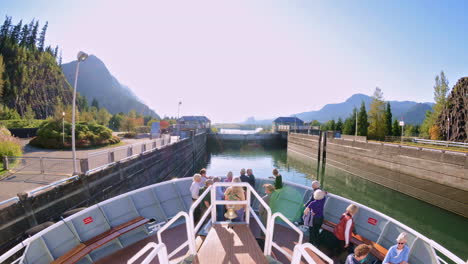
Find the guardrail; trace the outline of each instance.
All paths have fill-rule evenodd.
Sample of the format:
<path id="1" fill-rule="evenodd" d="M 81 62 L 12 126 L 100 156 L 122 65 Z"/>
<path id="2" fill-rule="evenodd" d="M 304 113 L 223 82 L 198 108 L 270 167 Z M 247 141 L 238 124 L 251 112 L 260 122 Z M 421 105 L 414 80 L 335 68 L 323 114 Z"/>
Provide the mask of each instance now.
<path id="1" fill-rule="evenodd" d="M 273 237 L 275 223 L 275 219 L 278 217 L 282 219 L 285 223 L 291 227 L 295 232 L 299 234 L 298 242 L 297 243 L 298 245 L 302 244 L 303 238 L 303 232 L 297 227 L 288 219 L 282 214 L 280 212 L 276 212 L 269 218 L 269 222 L 268 226 L 267 231 L 269 241 L 264 242 L 269 245 L 269 247 L 267 252 L 269 256 L 271 253 L 272 247 L 274 247 L 280 252 L 291 259 L 294 257 L 282 248 L 276 243 L 272 241 Z"/>
<path id="2" fill-rule="evenodd" d="M 291 264 L 300 264 L 301 262 L 301 258 L 304 257 L 308 264 L 317 264 L 312 258 L 306 250 L 307 249 L 311 250 L 314 253 L 320 257 L 321 259 L 329 264 L 333 264 L 334 263 L 332 259 L 331 259 L 326 255 L 310 243 L 305 243 L 303 244 L 295 245 L 293 255 L 291 262 Z"/>
<path id="3" fill-rule="evenodd" d="M 157 235 L 158 241 L 163 244 L 161 234 L 171 226 L 177 220 L 182 217 L 185 217 L 186 221 L 187 241 L 183 243 L 177 248 L 172 251 L 167 257 L 167 260 L 171 258 L 181 250 L 187 246 L 188 244 L 190 254 L 192 255 L 196 255 L 195 234 L 192 227 L 192 223 L 191 219 L 187 213 L 183 211 L 182 211 L 177 214 L 168 222 L 162 227 L 158 230 Z"/>
<path id="4" fill-rule="evenodd" d="M 160 264 L 169 264 L 167 252 L 167 249 L 164 243 L 157 244 L 154 242 L 150 242 L 144 246 L 140 251 L 127 261 L 127 264 L 132 264 L 134 263 L 147 252 L 150 251 L 150 253 L 146 256 L 142 262 L 139 263 L 143 264 L 147 264 L 151 263 L 153 259 L 157 256 L 158 256 L 158 260 Z"/>
<path id="5" fill-rule="evenodd" d="M 449 147 L 455 147 L 468 148 L 468 143 L 459 142 L 449 141 L 445 141 L 431 140 L 415 138 L 414 140 L 413 138 L 413 142 L 417 143 L 426 144 L 437 145 Z"/>

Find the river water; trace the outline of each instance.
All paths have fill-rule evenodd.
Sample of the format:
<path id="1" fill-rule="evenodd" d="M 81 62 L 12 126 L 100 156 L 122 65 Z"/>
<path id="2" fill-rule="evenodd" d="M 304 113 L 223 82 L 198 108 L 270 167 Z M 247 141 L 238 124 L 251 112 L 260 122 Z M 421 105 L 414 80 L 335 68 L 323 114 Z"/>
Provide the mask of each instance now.
<path id="1" fill-rule="evenodd" d="M 388 215 L 412 228 L 440 244 L 464 260 L 468 259 L 468 219 L 385 187 L 371 182 L 334 167 L 327 165 L 325 170 L 324 177 L 320 179 L 324 190 L 350 199 Z M 208 175 L 225 176 L 229 170 L 237 176 L 241 168 L 252 168 L 256 177 L 265 178 L 269 177 L 274 167 L 278 168 L 284 180 L 310 186 L 311 182 L 316 179 L 316 164 L 302 159 L 290 153 L 283 147 L 265 148 L 259 145 L 245 145 L 241 146 L 234 146 L 210 147 L 208 151 L 208 162 L 207 167 Z"/>

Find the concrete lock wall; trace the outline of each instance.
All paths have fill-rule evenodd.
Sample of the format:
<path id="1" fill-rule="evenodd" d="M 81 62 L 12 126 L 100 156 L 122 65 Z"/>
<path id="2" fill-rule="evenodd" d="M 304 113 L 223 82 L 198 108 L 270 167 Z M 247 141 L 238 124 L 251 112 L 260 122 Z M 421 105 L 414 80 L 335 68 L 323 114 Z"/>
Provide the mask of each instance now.
<path id="1" fill-rule="evenodd" d="M 49 221 L 59 221 L 62 214 L 68 210 L 82 207 L 86 207 L 132 190 L 169 179 L 192 176 L 205 163 L 206 155 L 206 134 L 200 134 L 194 137 L 183 140 L 150 153 L 140 154 L 135 158 L 123 162 L 119 162 L 112 166 L 87 176 L 81 174 L 79 179 L 36 194 L 31 197 L 25 196 L 20 198 L 20 202 L 8 206 L 0 210 L 0 253 L 4 252 L 25 238 L 24 232 L 34 226 Z"/>
<path id="2" fill-rule="evenodd" d="M 412 147 L 408 148 L 397 145 L 388 145 L 377 143 L 328 138 L 326 146 L 326 166 L 333 166 L 373 182 L 403 193 L 461 215 L 468 218 L 468 156 Z M 288 138 L 288 151 L 316 161 L 318 153 L 318 136 L 313 136 L 301 134 L 290 134 Z"/>

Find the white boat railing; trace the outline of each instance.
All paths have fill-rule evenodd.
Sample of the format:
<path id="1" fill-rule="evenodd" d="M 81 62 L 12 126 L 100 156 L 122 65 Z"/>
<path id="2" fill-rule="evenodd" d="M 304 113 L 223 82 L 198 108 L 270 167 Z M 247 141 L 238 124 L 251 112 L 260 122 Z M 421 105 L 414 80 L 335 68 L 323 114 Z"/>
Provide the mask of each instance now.
<path id="1" fill-rule="evenodd" d="M 271 219 L 271 211 L 270 207 L 266 204 L 258 193 L 252 188 L 250 184 L 243 182 L 239 183 L 233 182 L 215 182 L 213 185 L 208 187 L 198 198 L 191 206 L 189 210 L 189 216 L 192 220 L 191 223 L 194 231 L 193 236 L 194 238 L 201 227 L 210 212 L 211 214 L 211 222 L 216 224 L 217 210 L 217 205 L 242 205 L 246 206 L 247 210 L 245 210 L 245 221 L 248 225 L 250 222 L 250 215 L 252 212 L 252 215 L 257 222 L 259 226 L 266 235 L 265 241 L 264 254 L 268 256 L 269 241 L 271 241 L 270 234 L 267 232 L 270 221 L 267 221 L 267 227 L 265 227 L 261 221 L 258 216 L 250 205 L 251 195 L 253 193 L 263 207 L 266 209 L 268 218 L 266 219 Z M 245 187 L 247 191 L 246 194 L 246 200 L 242 201 L 216 200 L 216 187 L 230 187 L 232 186 Z M 194 216 L 194 212 L 195 210 L 206 196 L 209 192 L 211 196 L 211 203 L 209 207 L 201 218 L 195 227 L 193 222 Z"/>
<path id="2" fill-rule="evenodd" d="M 189 249 L 189 253 L 192 255 L 196 255 L 196 251 L 194 231 L 193 232 L 192 226 L 189 215 L 185 212 L 182 211 L 177 214 L 169 221 L 162 227 L 157 231 L 158 242 L 163 243 L 161 234 L 166 230 L 180 218 L 185 216 L 186 223 L 187 237 L 187 241 L 181 244 L 179 247 L 175 249 L 168 255 L 168 259 L 170 259 L 180 251 L 186 247 L 188 245 Z"/>
<path id="3" fill-rule="evenodd" d="M 272 255 L 271 254 L 272 247 L 274 247 L 280 252 L 291 259 L 292 259 L 293 255 L 292 255 L 279 246 L 278 244 L 272 241 L 274 230 L 275 224 L 275 220 L 278 216 L 280 218 L 297 233 L 299 234 L 298 242 L 297 243 L 298 245 L 302 244 L 303 238 L 303 232 L 297 227 L 287 218 L 282 214 L 279 212 L 275 212 L 269 219 L 269 223 L 267 230 L 268 230 L 267 234 L 269 234 L 268 239 L 269 239 L 268 243 L 266 242 L 264 243 L 269 245 L 268 251 L 268 255 Z"/>
<path id="4" fill-rule="evenodd" d="M 306 250 L 307 249 L 311 250 L 314 253 L 324 261 L 329 264 L 333 264 L 334 263 L 332 259 L 331 259 L 326 255 L 310 243 L 305 243 L 300 245 L 296 245 L 294 248 L 293 256 L 291 262 L 291 264 L 300 264 L 301 262 L 301 258 L 304 257 L 308 264 L 317 264 Z"/>
<path id="5" fill-rule="evenodd" d="M 155 257 L 157 256 L 160 264 L 169 264 L 169 260 L 167 252 L 167 249 L 164 243 L 161 243 L 157 244 L 153 242 L 151 242 L 146 245 L 140 251 L 127 261 L 127 264 L 132 264 L 136 261 L 147 252 L 150 251 L 150 252 L 140 264 L 150 264 Z"/>

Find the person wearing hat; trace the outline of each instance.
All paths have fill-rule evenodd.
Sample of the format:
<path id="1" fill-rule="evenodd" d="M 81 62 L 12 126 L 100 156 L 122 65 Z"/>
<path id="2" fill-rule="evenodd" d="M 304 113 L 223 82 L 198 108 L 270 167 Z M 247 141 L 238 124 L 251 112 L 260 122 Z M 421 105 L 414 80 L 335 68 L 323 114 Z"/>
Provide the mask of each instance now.
<path id="1" fill-rule="evenodd" d="M 312 224 L 309 228 L 309 242 L 317 247 L 318 247 L 319 243 L 319 231 L 323 223 L 324 217 L 324 213 L 323 215 L 324 210 L 325 200 L 326 193 L 319 189 L 313 192 L 313 196 L 314 200 L 310 202 L 307 206 L 304 211 L 304 215 L 311 213 L 313 217 Z"/>

